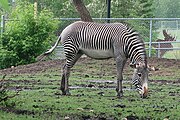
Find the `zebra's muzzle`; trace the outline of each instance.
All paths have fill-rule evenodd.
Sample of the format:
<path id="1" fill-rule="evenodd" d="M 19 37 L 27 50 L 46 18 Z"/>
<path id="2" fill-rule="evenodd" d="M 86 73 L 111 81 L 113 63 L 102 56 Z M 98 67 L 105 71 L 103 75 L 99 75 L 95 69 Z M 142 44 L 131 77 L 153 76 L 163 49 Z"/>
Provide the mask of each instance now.
<path id="1" fill-rule="evenodd" d="M 140 94 L 142 98 L 146 98 L 148 95 L 148 88 L 147 87 L 143 87 L 143 90 L 139 91 Z"/>
<path id="2" fill-rule="evenodd" d="M 140 90 L 139 92 L 142 98 L 146 98 L 148 94 L 148 89 L 147 85 L 143 85 L 142 88 L 141 92 Z"/>
<path id="3" fill-rule="evenodd" d="M 142 98 L 146 98 L 148 94 L 148 88 L 144 87 L 143 90 Z"/>

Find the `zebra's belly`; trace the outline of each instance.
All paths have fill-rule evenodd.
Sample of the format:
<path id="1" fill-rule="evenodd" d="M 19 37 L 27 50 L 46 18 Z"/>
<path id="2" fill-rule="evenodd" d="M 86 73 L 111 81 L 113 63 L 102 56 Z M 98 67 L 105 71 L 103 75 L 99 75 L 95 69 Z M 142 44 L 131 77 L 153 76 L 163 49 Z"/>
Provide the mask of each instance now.
<path id="1" fill-rule="evenodd" d="M 80 49 L 84 54 L 92 58 L 97 59 L 104 59 L 113 58 L 114 56 L 113 50 L 101 50 L 87 49 Z"/>

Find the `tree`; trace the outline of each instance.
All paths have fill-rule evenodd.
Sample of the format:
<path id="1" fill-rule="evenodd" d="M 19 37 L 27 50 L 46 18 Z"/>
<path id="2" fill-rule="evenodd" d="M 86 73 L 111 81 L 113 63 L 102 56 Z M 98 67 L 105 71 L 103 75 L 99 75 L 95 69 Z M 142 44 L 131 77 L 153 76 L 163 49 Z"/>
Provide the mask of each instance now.
<path id="1" fill-rule="evenodd" d="M 73 4 L 74 4 L 76 9 L 79 13 L 82 21 L 86 21 L 91 22 L 93 21 L 88 10 L 86 8 L 83 2 L 81 1 L 83 0 L 73 0 Z"/>
<path id="2" fill-rule="evenodd" d="M 179 10 L 180 5 L 180 1 L 178 0 L 172 0 L 174 1 L 170 0 L 167 2 L 166 13 L 166 17 L 169 18 L 179 18 L 180 16 L 180 8 Z"/>
<path id="3" fill-rule="evenodd" d="M 3 9 L 7 11 L 9 10 L 8 0 L 1 0 L 0 3 L 0 9 L 3 10 Z"/>
<path id="4" fill-rule="evenodd" d="M 127 18 L 131 16 L 130 14 L 135 11 L 132 11 L 133 5 L 131 4 L 133 4 L 132 0 L 119 0 L 121 1 L 117 0 L 112 0 L 111 3 L 112 1 L 111 9 L 112 7 L 111 12 L 112 10 L 112 15 L 110 16 L 114 17 L 123 18 Z"/>
<path id="5" fill-rule="evenodd" d="M 46 8 L 51 9 L 55 15 L 55 17 L 62 18 L 78 18 L 80 13 L 81 18 L 83 16 L 82 12 L 87 14 L 86 15 L 88 16 L 92 16 L 94 18 L 102 18 L 106 17 L 107 11 L 107 7 L 106 0 L 58 0 L 52 0 L 54 1 L 46 0 L 38 0 L 39 10 L 45 7 Z M 150 18 L 154 16 L 154 10 L 152 6 L 151 6 L 154 0 L 111 0 L 111 17 L 114 18 L 137 18 L 141 17 L 145 18 L 150 17 Z M 130 25 L 134 27 L 137 31 L 139 31 L 142 36 L 148 40 L 149 36 L 149 21 L 137 21 L 131 20 L 133 21 L 124 21 L 131 24 Z M 71 23 L 73 22 L 71 21 L 62 21 L 59 27 L 59 31 L 62 31 L 65 27 Z M 91 20 L 86 20 L 86 16 L 81 19 L 85 18 L 84 22 L 85 21 L 93 21 L 90 19 Z M 77 4 L 74 2 L 79 2 L 84 5 Z M 83 10 L 79 8 L 83 7 L 87 10 Z M 121 21 L 115 21 L 115 20 L 112 22 L 123 22 Z M 100 21 L 97 22 L 106 22 L 102 20 Z M 33 0 L 28 0 L 31 1 L 35 1 Z M 77 9 L 77 13 L 75 9 Z M 82 11 L 87 11 L 87 13 L 86 12 Z"/>
<path id="6" fill-rule="evenodd" d="M 138 8 L 137 11 L 137 16 L 144 18 L 150 18 L 154 17 L 153 13 L 153 9 L 152 4 L 153 4 L 152 0 L 139 0 L 139 5 L 138 3 L 136 7 Z"/>
<path id="7" fill-rule="evenodd" d="M 155 12 L 155 17 L 166 18 L 179 18 L 180 16 L 180 11 L 179 6 L 180 8 L 180 4 L 179 0 L 172 0 L 174 1 L 170 0 L 157 0 L 153 2 L 153 5 L 155 9 L 154 14 Z"/>

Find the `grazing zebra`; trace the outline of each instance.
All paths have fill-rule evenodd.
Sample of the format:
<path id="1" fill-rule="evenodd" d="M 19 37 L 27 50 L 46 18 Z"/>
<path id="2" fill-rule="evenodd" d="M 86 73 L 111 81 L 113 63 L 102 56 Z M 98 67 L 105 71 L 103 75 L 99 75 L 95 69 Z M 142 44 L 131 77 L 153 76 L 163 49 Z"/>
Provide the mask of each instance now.
<path id="1" fill-rule="evenodd" d="M 134 68 L 135 70 L 133 77 L 133 83 L 136 87 L 142 97 L 147 97 L 148 89 L 147 84 L 148 80 L 147 61 L 144 43 L 140 37 L 137 32 L 136 32 L 131 28 L 124 24 L 120 23 L 111 23 L 103 24 L 91 22 L 84 22 L 80 21 L 73 23 L 68 26 L 64 29 L 53 47 L 42 55 L 47 55 L 51 53 L 55 48 L 58 44 L 60 40 L 64 47 L 64 51 L 66 59 L 66 62 L 63 68 L 63 72 L 62 76 L 61 85 L 62 95 L 69 95 L 68 80 L 70 74 L 70 70 L 79 58 L 84 54 L 92 58 L 97 59 L 102 59 L 115 58 L 117 69 L 117 95 L 119 98 L 123 96 L 122 85 L 123 76 L 122 74 L 124 66 L 128 58 L 130 59 L 130 66 Z"/>

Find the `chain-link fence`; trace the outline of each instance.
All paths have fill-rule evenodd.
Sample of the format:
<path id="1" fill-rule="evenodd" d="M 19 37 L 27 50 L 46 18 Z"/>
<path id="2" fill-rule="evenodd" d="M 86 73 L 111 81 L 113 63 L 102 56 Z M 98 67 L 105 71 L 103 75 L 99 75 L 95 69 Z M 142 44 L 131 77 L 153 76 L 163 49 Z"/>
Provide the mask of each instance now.
<path id="1" fill-rule="evenodd" d="M 106 23 L 109 19 L 111 23 L 118 22 L 123 22 L 131 24 L 131 26 L 136 27 L 134 28 L 138 30 L 136 31 L 140 31 L 140 35 L 145 39 L 146 47 L 148 56 L 151 57 L 167 58 L 172 59 L 180 59 L 180 35 L 178 34 L 180 30 L 179 31 L 180 23 L 180 18 L 109 18 L 94 18 L 93 20 L 97 22 L 104 23 Z M 69 24 L 75 21 L 81 20 L 78 18 L 55 18 L 64 22 L 62 23 L 66 23 L 67 22 Z M 62 46 L 58 46 L 55 53 L 58 58 L 63 58 L 64 56 L 62 50 L 63 52 L 63 48 Z M 62 25 L 62 30 L 67 26 L 64 26 Z"/>
<path id="2" fill-rule="evenodd" d="M 128 24 L 138 31 L 144 40 L 146 44 L 147 53 L 149 57 L 169 58 L 170 59 L 180 59 L 180 35 L 178 34 L 180 31 L 179 29 L 180 25 L 180 18 L 93 18 L 94 22 L 107 23 L 107 21 L 110 21 L 111 23 L 118 22 L 123 22 Z M 61 21 L 59 32 L 59 33 L 68 25 L 76 21 L 80 20 L 80 18 L 55 18 L 53 19 L 57 19 Z M 55 59 L 60 59 L 64 58 L 63 47 L 60 45 L 56 48 L 55 53 Z M 10 19 L 5 19 L 2 15 L 1 18 L 1 35 L 5 28 L 5 23 Z"/>

